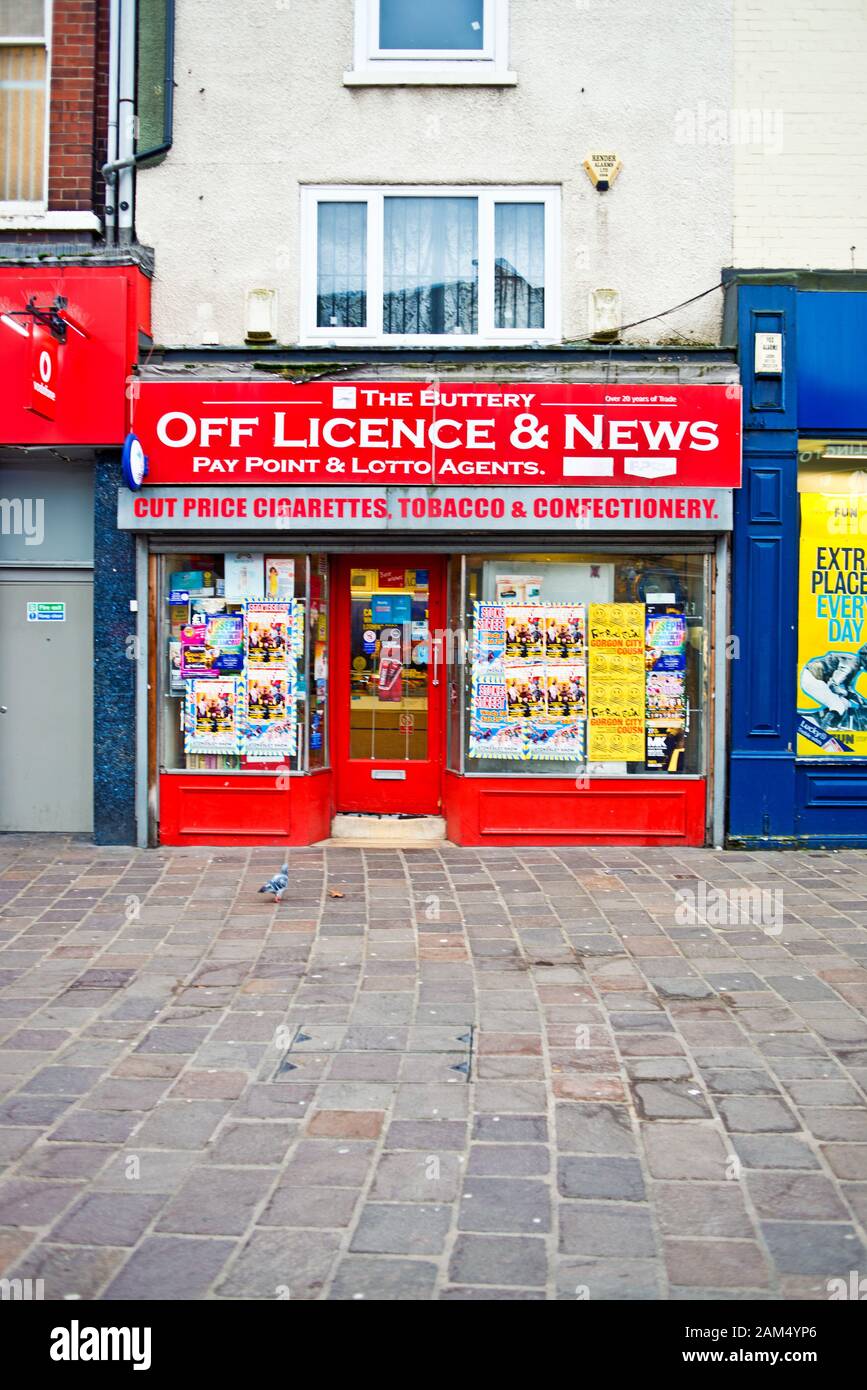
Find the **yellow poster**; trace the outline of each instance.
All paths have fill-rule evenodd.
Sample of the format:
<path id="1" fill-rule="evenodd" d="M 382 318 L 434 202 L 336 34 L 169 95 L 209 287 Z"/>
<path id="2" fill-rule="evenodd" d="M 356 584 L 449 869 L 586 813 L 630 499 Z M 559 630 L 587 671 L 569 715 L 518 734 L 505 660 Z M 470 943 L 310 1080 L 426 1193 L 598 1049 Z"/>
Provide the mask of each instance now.
<path id="1" fill-rule="evenodd" d="M 867 568 L 867 497 L 853 494 L 802 494 L 799 584 L 797 723 L 797 755 L 802 757 L 855 755 L 867 757 Z"/>
<path id="2" fill-rule="evenodd" d="M 606 762 L 645 761 L 645 608 L 643 604 L 614 603 L 590 605 L 588 623 L 588 684 L 589 688 L 588 757 L 590 761 Z"/>

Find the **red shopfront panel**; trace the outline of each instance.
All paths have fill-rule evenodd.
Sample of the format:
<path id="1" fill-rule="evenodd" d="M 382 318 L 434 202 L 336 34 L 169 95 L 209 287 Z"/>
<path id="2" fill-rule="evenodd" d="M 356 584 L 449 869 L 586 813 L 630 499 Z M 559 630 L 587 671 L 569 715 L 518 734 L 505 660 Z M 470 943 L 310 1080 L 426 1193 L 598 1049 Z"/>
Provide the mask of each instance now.
<path id="1" fill-rule="evenodd" d="M 332 811 L 332 781 L 330 771 L 291 778 L 289 790 L 276 788 L 273 774 L 260 776 L 238 775 L 215 776 L 190 773 L 165 773 L 159 779 L 160 804 L 159 841 L 163 845 L 303 846 L 329 837 Z"/>
<path id="2" fill-rule="evenodd" d="M 448 839 L 465 846 L 504 845 L 705 845 L 707 783 L 703 779 L 659 782 L 612 779 L 592 781 L 586 789 L 577 789 L 573 780 L 553 780 L 464 778 L 447 773 L 445 796 Z"/>

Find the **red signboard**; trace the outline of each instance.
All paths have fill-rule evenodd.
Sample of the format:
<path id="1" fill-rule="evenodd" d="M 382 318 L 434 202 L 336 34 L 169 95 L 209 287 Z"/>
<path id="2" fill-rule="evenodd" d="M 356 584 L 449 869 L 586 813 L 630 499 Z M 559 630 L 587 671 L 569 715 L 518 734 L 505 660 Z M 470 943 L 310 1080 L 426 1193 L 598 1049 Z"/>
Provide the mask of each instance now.
<path id="1" fill-rule="evenodd" d="M 58 341 L 47 327 L 34 320 L 30 330 L 31 356 L 31 386 L 30 409 L 49 420 L 54 420 L 56 415 L 59 364 Z"/>
<path id="2" fill-rule="evenodd" d="M 375 382 L 142 382 L 134 406 L 133 426 L 150 461 L 145 484 L 362 484 L 571 486 L 734 488 L 741 484 L 741 403 L 739 386 L 613 386 L 542 383 Z"/>
<path id="3" fill-rule="evenodd" d="M 130 376 L 138 355 L 138 334 L 149 330 L 150 282 L 137 266 L 106 266 L 0 267 L 0 446 L 120 445 L 128 430 Z M 45 327 L 25 311 L 31 301 L 42 311 L 55 306 L 59 317 L 67 324 L 66 342 L 58 342 Z"/>

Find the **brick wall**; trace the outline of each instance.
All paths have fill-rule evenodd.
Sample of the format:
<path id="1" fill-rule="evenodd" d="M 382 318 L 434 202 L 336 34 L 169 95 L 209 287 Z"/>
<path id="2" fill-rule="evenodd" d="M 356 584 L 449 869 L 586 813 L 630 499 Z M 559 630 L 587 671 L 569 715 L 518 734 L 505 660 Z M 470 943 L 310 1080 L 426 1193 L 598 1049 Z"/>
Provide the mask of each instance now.
<path id="1" fill-rule="evenodd" d="M 102 121 L 102 145 L 104 149 L 104 110 L 106 98 L 108 0 L 54 0 L 50 80 L 49 209 L 61 211 L 89 211 L 93 209 L 96 190 L 96 162 L 102 162 L 95 142 Z"/>
<path id="2" fill-rule="evenodd" d="M 734 264 L 746 267 L 840 269 L 867 268 L 867 143 L 864 126 L 867 109 L 867 5 L 864 0 L 826 0 L 819 6 L 812 0 L 735 0 L 735 108 L 740 114 L 759 113 L 748 138 L 735 141 L 735 203 Z"/>

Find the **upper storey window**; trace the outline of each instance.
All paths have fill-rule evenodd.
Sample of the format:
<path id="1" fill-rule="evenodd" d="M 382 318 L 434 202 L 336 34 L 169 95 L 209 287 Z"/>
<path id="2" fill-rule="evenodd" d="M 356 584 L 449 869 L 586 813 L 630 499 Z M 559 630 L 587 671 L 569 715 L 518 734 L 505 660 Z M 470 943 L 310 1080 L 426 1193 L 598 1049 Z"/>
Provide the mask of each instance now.
<path id="1" fill-rule="evenodd" d="M 344 76 L 347 85 L 512 85 L 517 79 L 508 70 L 508 0 L 415 0 L 356 0 L 354 68 Z"/>

